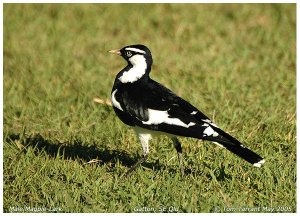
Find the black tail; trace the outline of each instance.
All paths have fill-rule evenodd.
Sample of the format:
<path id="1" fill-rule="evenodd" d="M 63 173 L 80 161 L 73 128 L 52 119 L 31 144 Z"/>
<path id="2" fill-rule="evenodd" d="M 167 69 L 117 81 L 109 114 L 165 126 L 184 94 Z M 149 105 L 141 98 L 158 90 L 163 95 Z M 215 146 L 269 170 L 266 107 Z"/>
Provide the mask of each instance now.
<path id="1" fill-rule="evenodd" d="M 262 157 L 252 151 L 241 144 L 238 140 L 221 130 L 221 129 L 214 127 L 214 130 L 218 132 L 220 136 L 214 137 L 205 137 L 206 140 L 208 140 L 219 143 L 219 144 L 235 154 L 242 158 L 256 167 L 260 167 L 265 161 Z"/>

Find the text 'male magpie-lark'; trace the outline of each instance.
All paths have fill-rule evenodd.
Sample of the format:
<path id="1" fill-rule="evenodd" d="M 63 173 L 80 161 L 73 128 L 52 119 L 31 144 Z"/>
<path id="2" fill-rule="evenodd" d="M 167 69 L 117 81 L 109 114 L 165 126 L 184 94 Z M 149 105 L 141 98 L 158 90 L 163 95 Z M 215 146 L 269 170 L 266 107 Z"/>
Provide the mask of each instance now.
<path id="1" fill-rule="evenodd" d="M 127 174 L 131 173 L 137 166 L 146 160 L 149 152 L 148 144 L 153 135 L 161 133 L 170 137 L 178 154 L 181 172 L 183 176 L 183 169 L 181 153 L 182 153 L 182 148 L 177 136 L 190 137 L 211 141 L 227 149 L 250 163 L 256 167 L 260 167 L 265 161 L 262 157 L 247 148 L 235 138 L 222 130 L 205 115 L 195 107 L 175 94 L 167 88 L 153 80 L 149 76 L 153 60 L 150 50 L 145 45 L 131 45 L 118 50 L 112 50 L 108 52 L 122 56 L 129 63 L 117 75 L 111 93 L 111 100 L 115 112 L 122 122 L 134 128 L 141 143 L 144 155 L 135 165 L 131 167 Z"/>

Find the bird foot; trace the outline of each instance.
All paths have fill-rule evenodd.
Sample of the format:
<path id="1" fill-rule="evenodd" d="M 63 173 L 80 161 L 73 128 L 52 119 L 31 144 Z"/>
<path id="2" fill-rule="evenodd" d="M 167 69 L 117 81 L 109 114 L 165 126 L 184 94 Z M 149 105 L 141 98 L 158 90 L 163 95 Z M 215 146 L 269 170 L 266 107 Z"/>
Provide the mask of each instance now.
<path id="1" fill-rule="evenodd" d="M 145 156 L 141 158 L 127 171 L 124 176 L 125 178 L 129 177 L 136 168 L 142 163 L 146 161 L 148 156 L 146 154 Z"/>

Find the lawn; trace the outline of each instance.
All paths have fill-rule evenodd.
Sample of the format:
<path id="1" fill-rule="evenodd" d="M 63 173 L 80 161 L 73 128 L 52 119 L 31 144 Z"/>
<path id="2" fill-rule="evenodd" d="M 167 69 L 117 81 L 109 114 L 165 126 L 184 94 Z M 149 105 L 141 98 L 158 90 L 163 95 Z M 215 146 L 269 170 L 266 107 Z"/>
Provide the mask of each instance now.
<path id="1" fill-rule="evenodd" d="M 4 68 L 3 75 L 4 103 L 3 160 L 4 164 L 3 183 L 3 212 L 296 212 L 296 4 L 49 4 L 4 4 Z M 222 128 L 236 137 L 251 149 L 264 157 L 267 161 L 261 169 L 256 168 L 227 151 L 209 142 L 187 138 L 182 138 L 185 173 L 183 180 L 180 175 L 176 152 L 169 139 L 162 137 L 152 140 L 148 161 L 141 166 L 126 180 L 122 175 L 142 156 L 142 149 L 133 132 L 118 119 L 111 107 L 93 102 L 94 97 L 109 98 L 115 76 L 127 63 L 120 58 L 109 54 L 108 50 L 138 43 L 145 44 L 151 49 L 154 60 L 151 77 L 163 84 L 199 108 Z"/>

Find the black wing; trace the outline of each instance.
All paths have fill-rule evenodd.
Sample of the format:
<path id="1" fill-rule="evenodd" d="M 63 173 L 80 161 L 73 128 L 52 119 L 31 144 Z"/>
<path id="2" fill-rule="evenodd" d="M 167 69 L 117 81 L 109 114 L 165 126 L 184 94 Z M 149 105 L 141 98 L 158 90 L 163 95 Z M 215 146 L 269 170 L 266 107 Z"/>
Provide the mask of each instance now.
<path id="1" fill-rule="evenodd" d="M 122 110 L 115 109 L 118 115 L 124 123 L 131 125 L 135 125 L 149 129 L 156 130 L 183 136 L 195 137 L 199 138 L 200 134 L 206 128 L 203 127 L 201 119 L 209 119 L 205 115 L 189 103 L 176 95 L 170 90 L 158 83 L 149 79 L 147 83 L 141 82 L 137 82 L 118 86 L 117 91 L 115 95 L 116 99 L 121 106 Z M 160 111 L 167 111 L 168 115 L 170 119 L 177 119 L 187 125 L 193 122 L 193 127 L 182 127 L 175 124 L 171 125 L 166 123 L 158 124 L 145 124 L 149 119 L 149 109 Z M 125 120 L 124 115 L 127 115 Z M 130 118 L 130 124 L 128 123 Z"/>
<path id="2" fill-rule="evenodd" d="M 149 82 L 145 83 L 141 82 L 131 83 L 128 85 L 119 86 L 116 96 L 116 100 L 120 103 L 123 110 L 121 111 L 115 109 L 118 115 L 122 120 L 121 115 L 126 116 L 127 121 L 130 121 L 130 125 L 134 125 L 152 130 L 162 131 L 167 133 L 181 136 L 192 137 L 217 142 L 227 149 L 241 157 L 255 166 L 259 166 L 264 162 L 263 158 L 258 155 L 241 144 L 238 140 L 222 130 L 217 126 L 205 115 L 195 107 L 183 99 L 174 94 L 173 92 L 160 84 L 150 79 Z M 178 119 L 189 127 L 184 127 L 179 125 L 166 123 L 154 124 L 145 124 L 149 119 L 149 109 L 155 110 L 166 111 L 170 119 Z M 210 133 L 206 133 L 207 129 Z"/>

